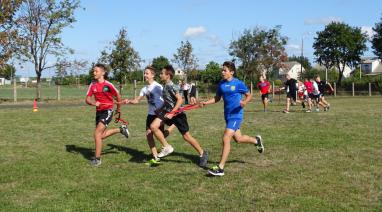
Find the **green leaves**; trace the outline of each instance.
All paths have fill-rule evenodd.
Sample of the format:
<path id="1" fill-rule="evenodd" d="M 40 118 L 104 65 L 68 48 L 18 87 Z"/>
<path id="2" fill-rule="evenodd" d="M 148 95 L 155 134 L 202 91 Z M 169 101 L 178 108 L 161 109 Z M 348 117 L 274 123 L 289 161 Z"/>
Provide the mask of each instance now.
<path id="1" fill-rule="evenodd" d="M 375 26 L 374 28 L 373 26 L 373 30 L 375 33 L 371 40 L 372 46 L 373 50 L 374 49 L 373 53 L 379 57 L 379 59 L 382 59 L 382 18 L 381 18 L 380 22 L 376 23 Z"/>
<path id="2" fill-rule="evenodd" d="M 328 70 L 335 65 L 338 69 L 339 73 L 338 84 L 339 86 L 341 84 L 341 80 L 343 76 L 343 72 L 346 66 L 353 67 L 358 63 L 363 52 L 367 50 L 366 43 L 367 40 L 366 35 L 361 32 L 360 28 L 350 26 L 344 23 L 333 22 L 327 25 L 323 31 L 317 32 L 317 36 L 313 45 L 313 47 L 315 50 L 314 55 L 317 57 L 316 60 L 319 64 L 324 65 Z"/>

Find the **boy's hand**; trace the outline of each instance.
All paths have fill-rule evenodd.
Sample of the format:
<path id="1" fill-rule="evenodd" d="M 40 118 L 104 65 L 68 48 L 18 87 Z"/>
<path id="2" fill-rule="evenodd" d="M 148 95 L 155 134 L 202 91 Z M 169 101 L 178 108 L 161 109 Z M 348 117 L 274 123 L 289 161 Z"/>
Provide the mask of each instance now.
<path id="1" fill-rule="evenodd" d="M 197 104 L 196 98 L 195 97 L 191 97 L 190 102 L 190 104 L 194 105 Z"/>
<path id="2" fill-rule="evenodd" d="M 200 108 L 204 107 L 205 104 L 206 106 L 205 102 L 199 102 L 199 107 L 202 107 Z"/>
<path id="3" fill-rule="evenodd" d="M 96 101 L 95 104 L 96 107 L 98 107 L 102 104 L 100 102 Z"/>
<path id="4" fill-rule="evenodd" d="M 248 103 L 244 101 L 243 101 L 240 101 L 240 104 L 243 109 L 246 105 Z"/>
<path id="5" fill-rule="evenodd" d="M 130 100 L 128 99 L 124 99 L 124 101 L 123 99 L 121 103 L 124 104 L 129 104 L 130 102 Z"/>
<path id="6" fill-rule="evenodd" d="M 171 113 L 167 113 L 165 116 L 165 118 L 170 119 L 172 119 L 174 116 L 175 115 Z"/>

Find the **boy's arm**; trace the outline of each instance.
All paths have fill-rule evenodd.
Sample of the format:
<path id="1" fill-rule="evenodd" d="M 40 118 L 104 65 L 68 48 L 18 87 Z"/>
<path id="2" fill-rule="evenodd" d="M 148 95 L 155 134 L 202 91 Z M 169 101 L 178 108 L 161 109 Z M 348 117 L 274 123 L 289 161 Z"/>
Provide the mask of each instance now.
<path id="1" fill-rule="evenodd" d="M 205 105 L 213 104 L 220 101 L 221 100 L 221 96 L 215 96 L 215 97 L 208 100 L 209 101 L 200 102 L 200 105 L 201 107 Z"/>
<path id="2" fill-rule="evenodd" d="M 240 103 L 241 107 L 245 107 L 247 103 L 251 100 L 252 96 L 251 97 L 250 92 L 248 92 L 243 95 L 245 95 L 245 99 L 240 101 Z"/>
<path id="3" fill-rule="evenodd" d="M 124 104 L 138 104 L 139 102 L 143 97 L 144 96 L 140 96 L 136 97 L 136 98 L 132 100 L 128 100 L 128 99 L 123 100 Z"/>
<path id="4" fill-rule="evenodd" d="M 178 93 L 176 93 L 175 96 L 177 99 L 177 101 L 174 107 L 171 112 L 166 114 L 165 117 L 169 119 L 172 119 L 175 113 L 170 113 L 176 111 L 179 109 L 183 102 L 183 100 L 182 96 Z"/>
<path id="5" fill-rule="evenodd" d="M 85 102 L 89 105 L 96 106 L 98 107 L 100 104 L 99 102 L 92 100 L 92 97 L 90 96 L 86 96 Z"/>
<path id="6" fill-rule="evenodd" d="M 116 112 L 119 113 L 120 113 L 120 111 L 121 103 L 120 105 L 121 100 L 121 96 L 118 92 L 116 95 L 117 105 L 117 107 Z"/>

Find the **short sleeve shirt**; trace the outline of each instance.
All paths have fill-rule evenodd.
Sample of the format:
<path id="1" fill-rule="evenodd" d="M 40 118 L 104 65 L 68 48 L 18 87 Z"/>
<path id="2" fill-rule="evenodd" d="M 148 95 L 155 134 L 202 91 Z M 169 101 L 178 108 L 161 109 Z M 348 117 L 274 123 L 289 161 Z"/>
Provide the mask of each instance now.
<path id="1" fill-rule="evenodd" d="M 114 105 L 113 104 L 113 97 L 117 96 L 119 92 L 118 91 L 114 86 L 113 84 L 105 80 L 104 82 L 100 83 L 97 81 L 92 82 L 89 86 L 87 93 L 87 96 L 92 96 L 94 95 L 95 100 L 101 103 L 101 105 L 95 109 L 98 111 L 106 110 L 108 109 L 112 109 Z"/>
<path id="2" fill-rule="evenodd" d="M 235 118 L 240 119 L 244 118 L 243 117 L 243 109 L 240 104 L 241 98 L 242 100 L 242 95 L 248 93 L 249 91 L 246 85 L 241 81 L 234 77 L 231 81 L 223 80 L 219 83 L 217 91 L 216 96 L 223 97 L 224 103 L 224 112 L 225 118 L 226 120 Z"/>
<path id="3" fill-rule="evenodd" d="M 259 82 L 257 85 L 257 86 L 260 90 L 262 95 L 263 94 L 267 94 L 269 90 L 270 86 L 270 83 L 267 81 L 263 81 L 265 82 Z"/>
<path id="4" fill-rule="evenodd" d="M 163 106 L 163 100 L 162 96 L 163 92 L 163 86 L 158 83 L 154 81 L 153 83 L 142 88 L 139 95 L 142 96 L 146 96 L 148 103 L 148 114 L 151 115 L 155 115 L 155 111 Z"/>
<path id="5" fill-rule="evenodd" d="M 179 94 L 179 86 L 174 84 L 171 80 L 170 82 L 166 83 L 163 88 L 163 102 L 164 100 L 163 110 L 166 112 L 170 112 L 175 106 L 177 101 L 176 94 Z"/>

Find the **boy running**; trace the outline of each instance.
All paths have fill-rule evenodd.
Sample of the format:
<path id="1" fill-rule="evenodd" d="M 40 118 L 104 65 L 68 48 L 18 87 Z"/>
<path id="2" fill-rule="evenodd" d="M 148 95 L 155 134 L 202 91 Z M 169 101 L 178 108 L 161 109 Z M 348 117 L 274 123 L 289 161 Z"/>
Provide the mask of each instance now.
<path id="1" fill-rule="evenodd" d="M 269 95 L 268 97 L 271 87 L 270 83 L 262 76 L 260 76 L 260 81 L 257 85 L 257 86 L 260 90 L 260 92 L 264 109 L 264 112 L 267 112 L 268 110 L 268 103 Z"/>
<path id="2" fill-rule="evenodd" d="M 155 111 L 161 108 L 163 105 L 162 93 L 163 87 L 158 83 L 154 80 L 155 74 L 155 70 L 152 66 L 147 66 L 144 71 L 144 78 L 147 84 L 146 86 L 141 89 L 139 96 L 132 100 L 125 99 L 122 103 L 129 104 L 138 104 L 140 100 L 146 97 L 148 104 L 148 114 L 146 120 L 146 136 L 148 143 L 150 149 L 153 157 L 147 164 L 154 165 L 158 165 L 159 161 L 158 153 L 155 144 L 152 131 L 150 129 L 151 124 L 157 116 L 156 117 Z M 168 130 L 164 130 L 164 125 L 160 125 L 160 129 L 163 133 L 166 138 L 175 126 L 173 124 Z"/>
<path id="3" fill-rule="evenodd" d="M 332 92 L 333 90 L 333 86 L 332 88 L 331 84 L 324 80 L 321 81 L 319 75 L 317 75 L 315 79 L 316 82 L 318 86 L 318 88 L 320 92 L 320 101 L 325 105 L 324 110 L 325 111 L 329 110 L 330 108 L 330 104 L 326 101 L 324 97 L 325 89 L 326 85 L 328 85 Z"/>
<path id="4" fill-rule="evenodd" d="M 286 109 L 282 112 L 286 113 L 289 113 L 289 109 L 290 107 L 291 101 L 296 102 L 296 86 L 297 80 L 293 78 L 292 79 L 288 73 L 286 77 L 287 79 L 286 83 L 285 81 L 285 86 L 284 88 L 286 89 L 287 93 Z"/>
<path id="5" fill-rule="evenodd" d="M 314 99 L 313 90 L 313 85 L 311 81 L 307 78 L 306 77 L 304 84 L 305 88 L 307 92 L 308 106 L 308 110 L 305 112 L 311 112 L 312 106 L 312 100 Z"/>
<path id="6" fill-rule="evenodd" d="M 111 122 L 113 113 L 113 107 L 114 105 L 113 98 L 116 98 L 117 102 L 121 102 L 121 97 L 118 91 L 113 84 L 107 81 L 107 73 L 105 65 L 101 64 L 96 64 L 93 69 L 94 81 L 91 83 L 87 92 L 86 103 L 89 105 L 96 106 L 96 128 L 94 132 L 95 148 L 95 157 L 91 160 L 90 164 L 93 166 L 97 166 L 101 165 L 102 140 L 117 133 L 121 133 L 127 138 L 129 137 L 129 133 L 126 125 L 121 125 L 119 129 L 117 128 L 106 130 L 107 126 Z M 116 114 L 120 113 L 120 106 L 121 105 L 117 104 Z M 94 94 L 94 100 L 91 98 Z"/>
<path id="7" fill-rule="evenodd" d="M 175 116 L 174 112 L 179 109 L 183 101 L 182 97 L 179 92 L 179 88 L 172 81 L 173 77 L 175 73 L 174 69 L 170 64 L 162 69 L 160 76 L 161 80 L 165 83 L 163 90 L 163 96 L 164 104 L 162 108 L 156 112 L 158 117 L 153 121 L 150 127 L 156 138 L 160 141 L 163 146 L 162 151 L 158 155 L 159 158 L 165 157 L 173 152 L 174 150 L 172 146 L 168 144 L 161 130 L 160 131 L 160 126 L 164 123 L 169 126 L 174 124 L 182 135 L 184 140 L 190 144 L 198 153 L 200 157 L 199 162 L 199 167 L 205 167 L 207 164 L 208 156 L 208 152 L 202 149 L 200 145 L 196 139 L 192 137 L 189 131 L 189 127 L 185 113 L 181 113 Z"/>
<path id="8" fill-rule="evenodd" d="M 247 143 L 254 144 L 259 152 L 260 153 L 264 152 L 264 147 L 262 143 L 262 139 L 260 135 L 258 135 L 254 138 L 246 135 L 242 135 L 240 130 L 240 126 L 242 122 L 243 118 L 243 109 L 250 100 L 251 98 L 250 92 L 243 82 L 233 77 L 236 70 L 234 63 L 227 61 L 223 63 L 222 75 L 223 79 L 219 84 L 217 92 L 215 97 L 205 102 L 200 103 L 201 106 L 215 103 L 221 100 L 221 97 L 223 97 L 224 103 L 224 113 L 226 124 L 226 128 L 223 135 L 222 141 L 223 145 L 220 163 L 208 171 L 208 173 L 214 176 L 224 176 L 224 167 L 229 155 L 231 146 L 230 145 L 232 138 L 239 144 L 243 143 Z M 244 95 L 246 99 L 242 100 L 242 95 Z"/>

